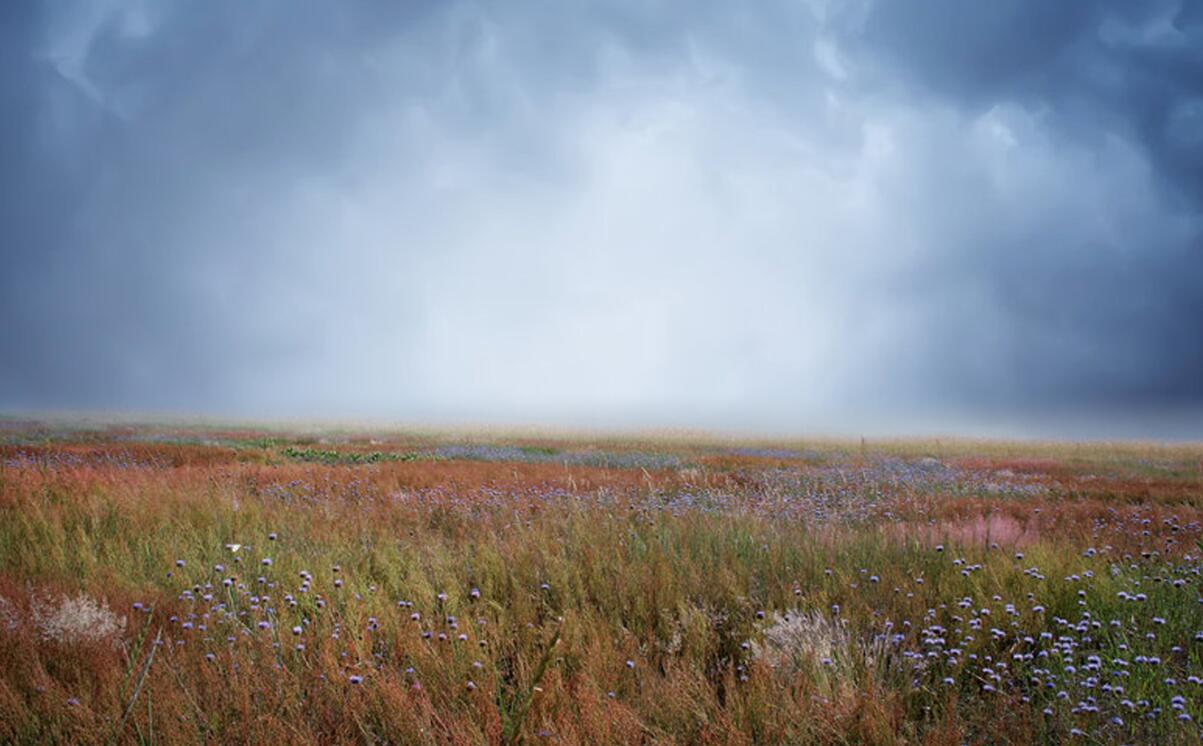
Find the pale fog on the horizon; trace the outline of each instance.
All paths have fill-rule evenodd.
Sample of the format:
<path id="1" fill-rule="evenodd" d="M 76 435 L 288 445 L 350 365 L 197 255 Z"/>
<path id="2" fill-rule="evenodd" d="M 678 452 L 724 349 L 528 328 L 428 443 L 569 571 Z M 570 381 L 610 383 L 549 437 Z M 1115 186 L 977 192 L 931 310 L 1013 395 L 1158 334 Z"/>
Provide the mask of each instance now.
<path id="1" fill-rule="evenodd" d="M 813 432 L 1016 434 L 1203 438 L 1203 2 L 906 0 L 727 2 L 397 2 L 84 0 L 40 3 L 17 0 L 0 7 L 0 217 L 2 225 L 0 412 L 161 412 L 221 417 L 359 417 L 418 422 L 495 422 Z"/>

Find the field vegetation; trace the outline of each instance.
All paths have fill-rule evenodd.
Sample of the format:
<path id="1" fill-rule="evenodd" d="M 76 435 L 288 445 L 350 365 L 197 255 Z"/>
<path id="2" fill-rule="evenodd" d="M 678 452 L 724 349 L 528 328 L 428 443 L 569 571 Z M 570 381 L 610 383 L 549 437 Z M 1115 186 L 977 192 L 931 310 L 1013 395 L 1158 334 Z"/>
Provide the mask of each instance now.
<path id="1" fill-rule="evenodd" d="M 0 743 L 800 743 L 1199 743 L 1203 713 L 1203 446 L 907 441 L 737 442 L 705 437 L 614 437 L 262 430 L 152 426 L 76 427 L 10 421 L 0 442 Z"/>

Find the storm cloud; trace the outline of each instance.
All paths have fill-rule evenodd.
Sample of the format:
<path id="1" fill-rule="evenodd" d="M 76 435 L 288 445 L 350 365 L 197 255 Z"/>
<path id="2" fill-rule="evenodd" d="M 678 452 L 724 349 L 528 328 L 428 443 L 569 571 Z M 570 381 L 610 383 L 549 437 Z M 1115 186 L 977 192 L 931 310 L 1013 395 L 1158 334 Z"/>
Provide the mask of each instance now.
<path id="1" fill-rule="evenodd" d="M 120 0 L 34 4 L 19 0 L 0 9 L 0 216 L 1 408 L 196 412 L 261 417 L 293 415 L 806 429 L 921 429 L 946 420 L 965 430 L 1066 418 L 1118 433 L 1119 423 L 1177 421 L 1176 432 L 1203 438 L 1203 9 L 1195 2 L 906 1 L 725 3 L 721 2 L 160 2 Z"/>

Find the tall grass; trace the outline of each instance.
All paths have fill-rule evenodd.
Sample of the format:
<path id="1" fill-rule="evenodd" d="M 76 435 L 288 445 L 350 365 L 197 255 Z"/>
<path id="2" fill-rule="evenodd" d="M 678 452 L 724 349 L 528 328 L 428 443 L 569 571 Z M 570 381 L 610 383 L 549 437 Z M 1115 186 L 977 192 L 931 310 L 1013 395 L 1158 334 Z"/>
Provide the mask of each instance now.
<path id="1" fill-rule="evenodd" d="M 740 456 L 731 465 L 660 472 L 520 463 L 470 463 L 328 458 L 295 465 L 269 451 L 291 447 L 274 439 L 253 459 L 233 449 L 218 459 L 201 445 L 150 449 L 159 460 L 80 457 L 116 445 L 62 445 L 77 460 L 11 459 L 0 474 L 0 740 L 14 743 L 190 742 L 591 743 L 876 743 L 1198 742 L 1203 662 L 1198 498 L 1173 489 L 1121 501 L 1061 484 L 1060 450 L 1038 479 L 1045 492 L 979 495 L 891 466 L 878 478 L 872 464 L 899 456 L 868 451 L 815 464 Z M 64 613 L 88 620 L 95 634 L 47 634 L 47 619 L 70 629 Z M 1109 478 L 1122 485 L 1147 484 L 1146 471 L 1111 465 Z M 831 465 L 847 464 L 846 487 L 825 487 Z M 95 624 L 101 607 L 115 615 L 110 627 Z"/>

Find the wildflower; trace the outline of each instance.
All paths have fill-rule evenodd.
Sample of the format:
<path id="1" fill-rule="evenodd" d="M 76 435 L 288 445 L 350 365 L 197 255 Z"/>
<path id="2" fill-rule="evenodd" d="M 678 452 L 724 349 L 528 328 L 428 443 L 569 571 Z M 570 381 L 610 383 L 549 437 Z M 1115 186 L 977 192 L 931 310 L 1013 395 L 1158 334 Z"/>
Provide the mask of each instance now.
<path id="1" fill-rule="evenodd" d="M 349 678 L 349 683 L 353 685 L 360 685 L 363 681 L 363 677 L 360 675 L 351 675 Z"/>

